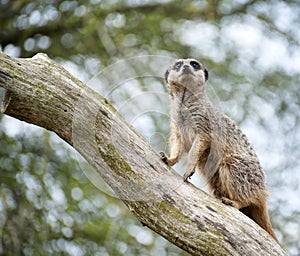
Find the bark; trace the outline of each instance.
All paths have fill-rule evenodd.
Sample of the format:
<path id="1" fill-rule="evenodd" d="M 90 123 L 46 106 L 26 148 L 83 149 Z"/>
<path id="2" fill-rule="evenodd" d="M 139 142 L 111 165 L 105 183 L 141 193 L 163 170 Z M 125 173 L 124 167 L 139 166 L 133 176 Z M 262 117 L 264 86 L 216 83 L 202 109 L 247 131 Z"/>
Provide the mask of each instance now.
<path id="1" fill-rule="evenodd" d="M 234 208 L 224 205 L 219 201 L 187 182 L 183 182 L 183 178 L 162 162 L 159 156 L 135 130 L 122 118 L 108 101 L 75 78 L 60 66 L 51 60 L 44 54 L 39 54 L 29 59 L 12 58 L 0 52 L 0 86 L 6 89 L 4 100 L 2 106 L 2 112 L 16 118 L 39 126 L 54 132 L 71 145 L 94 167 L 97 172 L 116 193 L 141 223 L 158 233 L 177 246 L 193 255 L 287 255 L 285 251 L 262 229 L 251 220 Z"/>

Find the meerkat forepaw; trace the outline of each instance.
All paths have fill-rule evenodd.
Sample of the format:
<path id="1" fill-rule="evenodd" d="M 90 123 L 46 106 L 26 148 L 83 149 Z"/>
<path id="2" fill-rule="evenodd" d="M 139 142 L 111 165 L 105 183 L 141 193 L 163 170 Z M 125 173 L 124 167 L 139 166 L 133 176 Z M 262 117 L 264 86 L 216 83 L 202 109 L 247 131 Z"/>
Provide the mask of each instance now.
<path id="1" fill-rule="evenodd" d="M 189 180 L 194 173 L 194 171 L 192 172 L 186 172 L 183 177 L 184 182 L 185 181 L 188 181 L 188 178 Z"/>
<path id="2" fill-rule="evenodd" d="M 160 154 L 160 157 L 163 162 L 168 165 L 168 159 L 167 155 L 163 152 L 158 153 Z"/>
<path id="3" fill-rule="evenodd" d="M 183 179 L 184 181 L 188 181 L 189 176 L 188 176 L 185 174 L 184 173 Z"/>

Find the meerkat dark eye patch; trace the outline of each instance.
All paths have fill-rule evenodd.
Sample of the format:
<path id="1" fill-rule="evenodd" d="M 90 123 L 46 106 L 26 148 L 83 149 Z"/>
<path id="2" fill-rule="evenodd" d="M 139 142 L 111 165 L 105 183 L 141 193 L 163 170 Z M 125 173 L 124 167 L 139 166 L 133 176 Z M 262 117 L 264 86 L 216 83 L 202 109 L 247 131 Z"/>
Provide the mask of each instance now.
<path id="1" fill-rule="evenodd" d="M 177 62 L 176 62 L 173 68 L 174 69 L 177 71 L 179 71 L 182 65 L 183 65 L 183 61 L 179 61 Z"/>
<path id="2" fill-rule="evenodd" d="M 195 70 L 199 70 L 200 68 L 200 64 L 199 63 L 195 61 L 191 61 L 190 64 Z"/>
<path id="3" fill-rule="evenodd" d="M 207 69 L 206 68 L 204 69 L 205 81 L 207 81 L 209 76 L 208 73 Z"/>
<path id="4" fill-rule="evenodd" d="M 170 71 L 166 70 L 165 75 L 165 80 L 168 84 L 168 80 L 169 72 Z"/>

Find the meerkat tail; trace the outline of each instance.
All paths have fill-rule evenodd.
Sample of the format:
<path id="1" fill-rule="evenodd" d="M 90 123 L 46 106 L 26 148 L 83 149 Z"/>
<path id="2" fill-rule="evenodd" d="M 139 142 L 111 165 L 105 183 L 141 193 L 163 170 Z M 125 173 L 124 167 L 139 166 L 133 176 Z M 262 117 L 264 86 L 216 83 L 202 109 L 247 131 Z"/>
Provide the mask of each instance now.
<path id="1" fill-rule="evenodd" d="M 279 243 L 279 242 L 275 234 L 271 224 L 269 218 L 266 205 L 265 203 L 261 203 L 263 204 L 256 205 L 252 205 L 248 207 L 239 210 L 242 212 L 254 221 L 260 226 L 264 229 Z"/>

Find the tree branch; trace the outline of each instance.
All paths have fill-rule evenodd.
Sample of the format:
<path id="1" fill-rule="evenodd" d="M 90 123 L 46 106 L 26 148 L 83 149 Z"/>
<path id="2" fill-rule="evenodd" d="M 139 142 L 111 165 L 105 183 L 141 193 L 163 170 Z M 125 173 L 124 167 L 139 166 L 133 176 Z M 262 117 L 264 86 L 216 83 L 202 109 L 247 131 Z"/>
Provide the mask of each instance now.
<path id="1" fill-rule="evenodd" d="M 262 229 L 251 220 L 234 208 L 226 206 L 189 183 L 184 183 L 181 177 L 161 161 L 158 155 L 147 143 L 117 112 L 103 97 L 93 91 L 43 54 L 39 54 L 30 59 L 12 58 L 0 52 L 0 86 L 5 88 L 6 92 L 1 112 L 16 118 L 45 128 L 54 132 L 71 145 L 87 160 L 118 195 L 142 224 L 153 230 L 184 250 L 194 255 L 287 255 L 281 247 Z"/>

